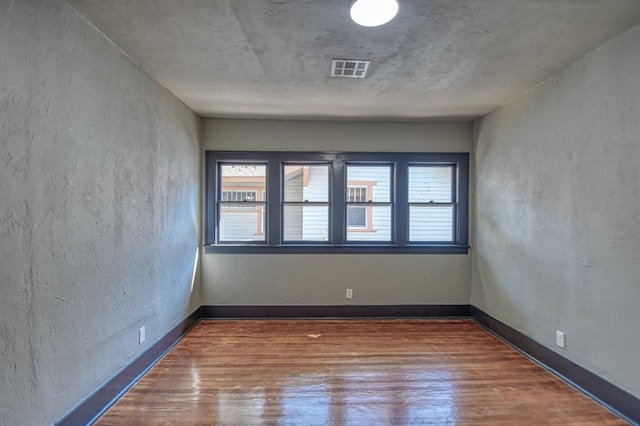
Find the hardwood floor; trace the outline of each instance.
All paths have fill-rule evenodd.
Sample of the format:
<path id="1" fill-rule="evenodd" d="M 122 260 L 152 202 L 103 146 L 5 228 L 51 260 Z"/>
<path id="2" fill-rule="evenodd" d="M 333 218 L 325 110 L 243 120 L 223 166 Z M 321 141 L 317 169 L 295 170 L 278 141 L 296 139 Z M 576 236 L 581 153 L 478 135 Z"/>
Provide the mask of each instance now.
<path id="1" fill-rule="evenodd" d="M 511 348 L 470 320 L 370 320 L 221 320 L 200 322 L 179 344 L 95 424 L 100 425 L 237 425 L 271 424 L 291 425 L 627 425 L 624 421 Z"/>

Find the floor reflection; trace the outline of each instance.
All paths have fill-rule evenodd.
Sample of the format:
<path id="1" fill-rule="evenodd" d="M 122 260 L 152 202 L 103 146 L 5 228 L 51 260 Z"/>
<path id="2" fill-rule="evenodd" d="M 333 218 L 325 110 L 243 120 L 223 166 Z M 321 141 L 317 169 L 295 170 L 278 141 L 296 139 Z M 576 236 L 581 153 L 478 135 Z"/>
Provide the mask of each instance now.
<path id="1" fill-rule="evenodd" d="M 325 425 L 331 423 L 331 401 L 332 388 L 326 382 L 324 376 L 314 375 L 302 375 L 300 376 L 288 378 L 282 390 L 283 425 L 299 425 L 299 419 L 305 419 L 304 424 L 309 426 L 314 425 Z"/>
<path id="2" fill-rule="evenodd" d="M 423 424 L 427 421 L 431 424 L 446 425 L 455 423 L 457 416 L 457 407 L 451 373 L 445 370 L 431 369 L 397 369 L 392 370 L 361 372 L 355 375 L 351 373 L 345 375 L 344 379 L 346 385 L 344 399 L 346 413 L 344 424 Z M 388 386 L 390 382 L 396 383 L 393 387 Z M 400 382 L 397 377 L 404 377 Z"/>
<path id="3" fill-rule="evenodd" d="M 292 371 L 275 378 L 271 388 L 238 386 L 233 388 L 221 389 L 216 392 L 216 424 L 259 424 L 266 418 L 279 417 L 282 425 L 321 425 L 334 424 L 357 425 L 398 424 L 426 424 L 451 425 L 456 423 L 458 412 L 453 373 L 443 369 L 421 369 L 413 367 L 375 370 L 356 369 L 336 371 L 327 374 Z M 193 370 L 194 385 L 199 382 L 197 370 Z"/>
<path id="4" fill-rule="evenodd" d="M 201 390 L 201 383 L 202 383 L 200 374 L 200 370 L 197 363 L 192 361 L 190 368 L 191 383 L 192 389 L 192 395 L 196 403 L 198 402 L 200 396 Z"/>
<path id="5" fill-rule="evenodd" d="M 264 415 L 265 407 L 265 391 L 260 386 L 252 389 L 222 389 L 217 392 L 217 409 L 216 424 L 227 425 L 243 425 L 260 424 Z"/>
<path id="6" fill-rule="evenodd" d="M 416 383 L 421 387 L 417 389 L 408 389 L 403 392 L 404 409 L 403 424 L 418 424 L 428 419 L 432 424 L 445 425 L 455 424 L 458 416 L 458 405 L 456 399 L 453 374 L 447 370 L 433 369 L 420 369 L 409 372 L 403 376 L 405 383 Z M 425 389 L 424 383 L 429 384 Z"/>

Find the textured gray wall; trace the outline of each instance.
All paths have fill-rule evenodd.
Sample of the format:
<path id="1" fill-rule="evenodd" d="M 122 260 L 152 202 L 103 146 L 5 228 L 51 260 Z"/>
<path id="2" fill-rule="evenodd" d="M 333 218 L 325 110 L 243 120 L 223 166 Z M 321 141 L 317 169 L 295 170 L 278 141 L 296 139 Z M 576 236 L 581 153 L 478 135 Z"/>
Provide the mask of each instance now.
<path id="1" fill-rule="evenodd" d="M 472 290 L 472 303 L 534 339 L 640 397 L 640 214 L 640 27 L 636 27 L 585 57 L 534 90 L 478 122 L 475 127 L 476 211 Z M 566 351 L 555 346 L 555 330 L 563 330 L 567 336 Z"/>
<path id="2" fill-rule="evenodd" d="M 470 296 L 470 255 L 286 255 L 268 254 L 254 255 L 204 254 L 202 262 L 203 274 L 203 304 L 220 305 L 320 305 L 365 304 L 468 304 Z M 471 123 L 407 123 L 278 121 L 217 119 L 204 119 L 203 124 L 203 138 L 206 149 L 227 150 L 351 151 L 399 151 L 470 152 L 472 137 Z M 354 298 L 345 300 L 346 287 L 354 288 Z"/>
<path id="3" fill-rule="evenodd" d="M 200 305 L 199 284 L 191 291 L 194 256 L 199 240 L 199 120 L 192 112 L 149 78 L 67 4 L 57 0 L 1 1 L 0 7 L 0 425 L 50 425 Z M 147 342 L 138 346 L 137 329 L 147 326 Z"/>

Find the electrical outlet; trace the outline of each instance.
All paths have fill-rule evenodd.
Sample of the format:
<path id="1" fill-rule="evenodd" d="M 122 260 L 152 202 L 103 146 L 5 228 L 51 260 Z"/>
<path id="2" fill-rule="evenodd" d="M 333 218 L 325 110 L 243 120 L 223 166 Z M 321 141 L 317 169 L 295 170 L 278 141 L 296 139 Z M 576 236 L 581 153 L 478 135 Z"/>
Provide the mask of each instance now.
<path id="1" fill-rule="evenodd" d="M 565 348 L 565 333 L 557 330 L 556 333 L 556 345 L 562 348 Z"/>
<path id="2" fill-rule="evenodd" d="M 142 344 L 146 339 L 146 327 L 141 327 L 139 330 L 138 336 L 139 338 L 139 344 Z"/>
<path id="3" fill-rule="evenodd" d="M 353 289 L 347 288 L 346 291 L 346 298 L 348 299 L 352 299 L 353 297 Z"/>

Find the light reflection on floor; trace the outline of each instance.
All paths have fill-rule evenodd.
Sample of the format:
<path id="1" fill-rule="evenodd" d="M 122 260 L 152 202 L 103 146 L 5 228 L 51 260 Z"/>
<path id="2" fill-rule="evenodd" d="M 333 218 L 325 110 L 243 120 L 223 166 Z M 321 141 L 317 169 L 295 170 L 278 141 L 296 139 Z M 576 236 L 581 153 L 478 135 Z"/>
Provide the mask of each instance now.
<path id="1" fill-rule="evenodd" d="M 304 418 L 309 420 L 308 425 L 327 425 L 331 418 L 330 405 L 331 407 L 331 387 L 326 384 L 321 376 L 311 375 L 301 375 L 303 376 L 294 377 L 287 379 L 287 383 L 283 388 L 282 404 L 284 425 L 295 425 L 294 419 Z"/>
<path id="2" fill-rule="evenodd" d="M 456 423 L 457 409 L 451 373 L 445 370 L 408 368 L 400 373 L 397 368 L 393 371 L 351 371 L 338 375 L 324 375 L 320 373 L 303 373 L 280 378 L 283 382 L 276 384 L 268 394 L 263 387 L 222 389 L 216 392 L 217 414 L 216 423 L 221 424 L 260 424 L 263 418 L 267 399 L 277 399 L 281 408 L 282 425 L 297 425 L 300 418 L 305 420 L 305 425 L 348 424 L 418 424 L 427 418 L 431 424 L 447 425 Z M 390 392 L 387 384 L 390 374 L 404 376 L 404 384 Z M 195 394 L 199 393 L 200 380 L 197 367 L 193 366 L 192 373 Z M 426 392 L 424 383 L 432 383 Z M 386 392 L 375 392 L 376 386 Z"/>
<path id="3" fill-rule="evenodd" d="M 250 389 L 237 390 L 231 389 L 222 389 L 217 392 L 217 420 L 216 424 L 227 425 L 247 425 L 260 423 L 264 413 L 265 401 L 265 394 L 264 389 L 260 387 Z"/>

